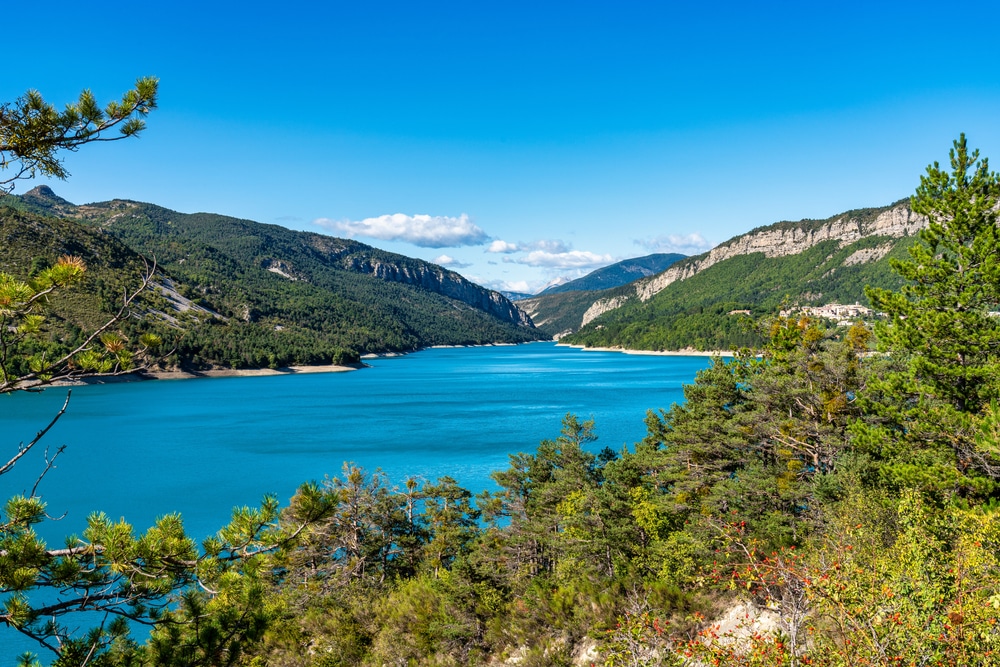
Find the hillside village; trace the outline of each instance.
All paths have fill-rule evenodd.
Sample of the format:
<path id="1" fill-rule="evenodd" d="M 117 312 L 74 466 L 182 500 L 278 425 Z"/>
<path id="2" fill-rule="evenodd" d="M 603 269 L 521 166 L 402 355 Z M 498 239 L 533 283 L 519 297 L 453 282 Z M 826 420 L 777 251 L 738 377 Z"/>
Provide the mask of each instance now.
<path id="1" fill-rule="evenodd" d="M 798 314 L 830 320 L 834 322 L 839 326 L 848 326 L 859 319 L 867 319 L 873 316 L 873 310 L 857 303 L 848 305 L 833 303 L 820 306 L 785 309 L 779 311 L 779 316 L 783 318 Z"/>

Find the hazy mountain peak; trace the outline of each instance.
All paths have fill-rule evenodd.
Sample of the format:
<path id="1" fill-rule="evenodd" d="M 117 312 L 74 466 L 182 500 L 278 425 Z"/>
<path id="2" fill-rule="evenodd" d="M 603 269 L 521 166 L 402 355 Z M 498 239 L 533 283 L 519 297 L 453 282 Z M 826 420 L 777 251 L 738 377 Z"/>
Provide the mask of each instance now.
<path id="1" fill-rule="evenodd" d="M 541 293 L 549 289 L 571 282 L 570 278 L 563 276 L 559 276 L 548 282 L 538 293 Z"/>

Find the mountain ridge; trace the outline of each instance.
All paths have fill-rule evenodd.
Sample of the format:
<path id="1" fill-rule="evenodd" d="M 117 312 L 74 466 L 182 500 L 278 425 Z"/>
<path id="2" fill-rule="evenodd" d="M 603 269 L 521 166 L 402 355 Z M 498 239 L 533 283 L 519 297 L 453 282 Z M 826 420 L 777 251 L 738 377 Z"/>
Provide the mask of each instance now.
<path id="1" fill-rule="evenodd" d="M 123 199 L 118 199 L 81 205 L 75 205 L 58 196 L 47 185 L 34 188 L 23 196 L 32 204 L 51 202 L 46 208 L 60 210 L 63 215 L 95 223 L 100 229 L 114 233 L 116 223 L 131 209 L 148 216 L 152 209 L 159 216 L 200 220 L 216 226 L 221 222 L 244 231 L 254 231 L 256 236 L 269 233 L 271 240 L 279 239 L 287 242 L 289 235 L 297 236 L 318 252 L 328 254 L 333 261 L 344 259 L 340 264 L 346 270 L 373 275 L 383 280 L 418 286 L 479 308 L 503 320 L 522 326 L 532 326 L 530 318 L 498 292 L 476 285 L 459 274 L 429 262 L 385 251 L 354 241 L 307 231 L 291 230 L 281 226 L 217 214 L 200 212 L 185 214 L 154 204 Z M 287 269 L 295 270 L 286 259 L 275 257 L 261 257 L 265 270 L 293 279 Z M 157 232 L 170 233 L 168 221 L 166 226 L 158 225 Z M 216 235 L 203 240 L 216 242 L 220 239 Z"/>
<path id="2" fill-rule="evenodd" d="M 676 253 L 655 253 L 649 255 L 626 259 L 595 270 L 580 278 L 548 287 L 539 292 L 536 296 L 573 291 L 597 291 L 613 288 L 646 277 L 660 273 L 688 256 Z"/>
<path id="3" fill-rule="evenodd" d="M 583 345 L 581 333 L 594 327 L 608 327 L 610 314 L 628 306 L 628 312 L 638 320 L 651 317 L 641 306 L 672 286 L 676 287 L 670 293 L 677 302 L 698 303 L 698 316 L 702 317 L 706 308 L 726 312 L 758 307 L 779 300 L 778 290 L 794 299 L 812 302 L 824 293 L 824 284 L 835 284 L 837 293 L 850 298 L 850 302 L 864 299 L 863 284 L 850 276 L 865 274 L 867 280 L 888 281 L 889 270 L 886 257 L 926 224 L 926 219 L 912 213 L 906 199 L 885 206 L 851 210 L 820 220 L 783 221 L 760 227 L 734 237 L 705 253 L 678 261 L 661 273 L 640 279 L 621 287 L 590 294 L 590 298 L 576 298 L 572 302 L 564 295 L 550 295 L 519 302 L 540 328 L 558 338 Z M 706 272 L 716 274 L 729 272 L 740 275 L 741 284 L 726 284 L 711 277 L 698 282 L 699 296 L 684 295 L 685 286 L 695 288 L 689 280 Z M 776 282 L 756 285 L 756 293 L 748 293 L 746 285 L 756 281 L 753 264 L 783 277 Z M 826 255 L 808 259 L 817 266 L 800 266 L 791 272 L 784 265 L 804 262 L 803 255 L 820 246 L 828 249 Z M 590 331 L 587 344 L 622 345 L 608 335 L 600 335 Z M 810 273 L 826 262 L 831 263 L 819 277 Z M 641 328 L 613 318 L 615 327 Z M 661 311 L 670 310 L 667 305 L 660 303 L 655 306 Z M 723 328 L 730 327 L 730 321 L 716 323 Z M 737 272 L 733 263 L 738 259 L 741 267 Z M 720 310 L 723 303 L 729 303 L 730 309 Z M 850 253 L 840 253 L 844 248 L 854 248 Z"/>
<path id="4" fill-rule="evenodd" d="M 183 214 L 157 205 L 120 199 L 77 206 L 61 198 L 44 185 L 23 195 L 5 197 L 0 212 L 37 216 L 35 225 L 60 219 L 61 230 L 70 222 L 91 234 L 113 238 L 140 255 L 155 257 L 165 277 L 176 283 L 177 295 L 218 316 L 191 325 L 177 349 L 190 363 L 240 367 L 318 363 L 338 349 L 366 353 L 409 351 L 429 346 L 524 342 L 543 338 L 525 313 L 504 297 L 435 264 L 380 250 L 355 241 L 208 213 Z"/>
<path id="5" fill-rule="evenodd" d="M 839 240 L 842 244 L 856 241 L 869 236 L 886 236 L 892 238 L 901 238 L 910 236 L 927 224 L 926 219 L 911 212 L 907 200 L 901 200 L 884 207 L 851 210 L 822 220 L 804 219 L 797 222 L 783 221 L 756 228 L 744 234 L 732 238 L 701 255 L 691 257 L 647 280 L 636 286 L 636 294 L 641 300 L 646 301 L 674 281 L 689 277 L 731 257 L 762 252 L 765 257 L 777 257 L 797 254 L 825 240 Z"/>

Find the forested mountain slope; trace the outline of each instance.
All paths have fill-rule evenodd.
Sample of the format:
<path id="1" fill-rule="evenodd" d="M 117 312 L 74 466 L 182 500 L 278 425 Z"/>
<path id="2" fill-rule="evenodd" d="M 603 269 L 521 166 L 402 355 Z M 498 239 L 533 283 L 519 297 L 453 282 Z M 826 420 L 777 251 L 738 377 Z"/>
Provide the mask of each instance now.
<path id="1" fill-rule="evenodd" d="M 595 270 L 580 278 L 547 288 L 537 295 L 541 296 L 572 291 L 597 291 L 614 288 L 634 281 L 641 278 L 658 274 L 687 256 L 676 253 L 658 253 L 640 257 L 627 259 Z"/>
<path id="2" fill-rule="evenodd" d="M 1 213 L 10 229 L 26 224 L 56 229 L 51 238 L 70 236 L 119 242 L 118 247 L 157 260 L 169 290 L 216 316 L 192 317 L 183 325 L 174 318 L 159 318 L 168 340 L 177 340 L 178 363 L 240 367 L 330 362 L 368 352 L 404 351 L 437 344 L 473 344 L 523 342 L 540 338 L 527 316 L 504 297 L 433 264 L 383 251 L 357 242 L 212 214 L 183 214 L 154 205 L 118 200 L 78 207 L 58 197 L 43 185 L 18 198 L 10 197 Z M 59 252 L 42 244 L 20 262 L 43 261 L 53 261 Z M 0 250 L 0 260 L 6 265 L 14 261 L 3 254 L 26 252 L 13 242 Z M 105 253 L 94 253 L 87 261 L 98 277 Z M 59 215 L 61 220 L 38 214 Z"/>
<path id="3" fill-rule="evenodd" d="M 46 317 L 59 331 L 53 334 L 57 340 L 72 343 L 82 328 L 92 330 L 108 319 L 108 315 L 117 309 L 123 292 L 140 284 L 145 265 L 143 258 L 117 239 L 88 231 L 76 222 L 38 215 L 0 206 L 0 270 L 22 280 L 54 264 L 59 257 L 65 255 L 81 258 L 89 268 L 80 289 L 60 291 L 47 297 L 51 310 Z"/>
<path id="4" fill-rule="evenodd" d="M 594 271 L 581 278 L 552 286 L 533 296 L 524 295 L 517 300 L 517 305 L 531 315 L 536 327 L 551 337 L 558 337 L 578 329 L 582 315 L 594 301 L 594 292 L 604 293 L 641 278 L 657 274 L 679 261 L 685 259 L 684 255 L 673 253 L 667 254 L 662 253 L 628 259 Z"/>
<path id="5" fill-rule="evenodd" d="M 551 332 L 553 322 L 576 333 L 564 339 L 577 344 L 645 349 L 722 349 L 757 342 L 756 335 L 743 330 L 734 311 L 748 310 L 755 316 L 775 312 L 782 304 L 807 306 L 828 303 L 865 303 L 864 285 L 895 287 L 900 281 L 890 273 L 889 258 L 901 256 L 915 233 L 926 224 L 923 218 L 912 213 L 906 200 L 886 207 L 853 210 L 827 219 L 776 223 L 734 238 L 704 254 L 682 260 L 661 273 L 613 290 L 593 294 L 591 299 L 570 302 L 564 294 L 521 303 L 543 330 Z"/>

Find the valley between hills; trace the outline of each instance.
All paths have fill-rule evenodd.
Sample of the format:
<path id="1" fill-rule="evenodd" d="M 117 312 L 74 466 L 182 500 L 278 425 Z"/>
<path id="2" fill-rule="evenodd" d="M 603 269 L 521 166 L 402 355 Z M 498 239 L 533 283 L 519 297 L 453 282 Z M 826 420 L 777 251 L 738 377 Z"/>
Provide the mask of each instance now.
<path id="1" fill-rule="evenodd" d="M 879 208 L 853 210 L 824 219 L 781 222 L 752 230 L 697 256 L 655 255 L 625 260 L 581 278 L 513 302 L 444 268 L 349 240 L 207 213 L 183 214 L 156 205 L 123 200 L 77 205 L 61 198 L 45 185 L 18 196 L 5 197 L 0 212 L 0 239 L 5 240 L 0 261 L 23 278 L 67 254 L 80 256 L 89 267 L 86 287 L 59 297 L 48 340 L 53 349 L 65 346 L 115 308 L 118 295 L 155 259 L 157 269 L 152 290 L 141 297 L 141 316 L 126 323 L 126 328 L 153 330 L 172 348 L 159 370 L 206 371 L 356 363 L 363 354 L 405 352 L 437 345 L 506 344 L 551 339 L 586 347 L 655 351 L 722 351 L 760 344 L 761 336 L 746 320 L 776 314 L 782 307 L 865 302 L 864 285 L 895 288 L 901 283 L 890 271 L 889 260 L 905 256 L 905 248 L 926 221 L 910 211 L 907 200 Z"/>

